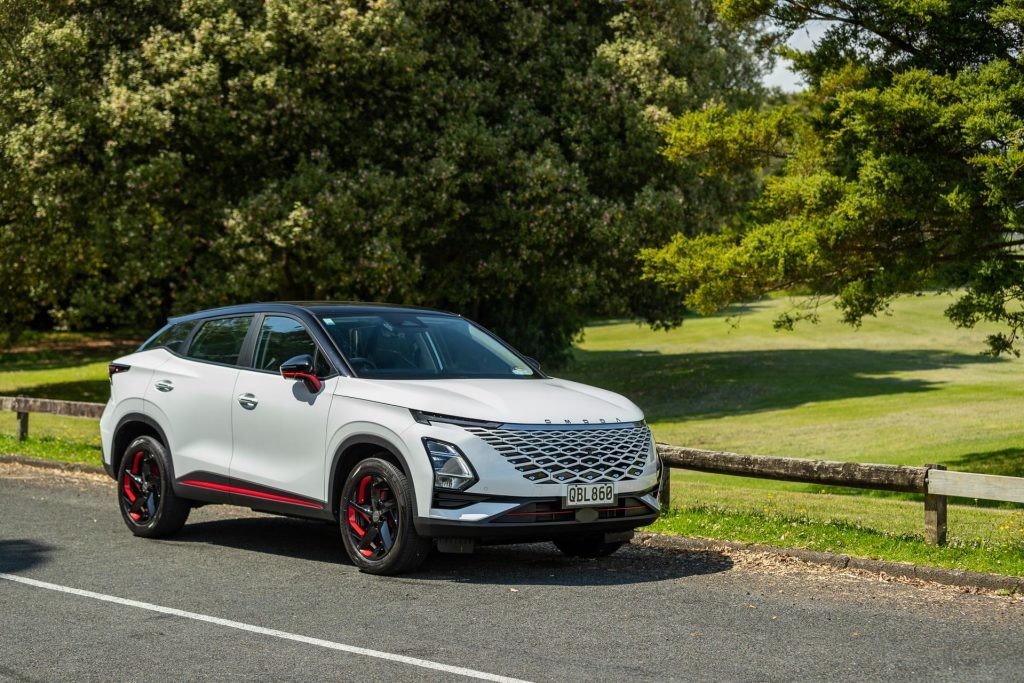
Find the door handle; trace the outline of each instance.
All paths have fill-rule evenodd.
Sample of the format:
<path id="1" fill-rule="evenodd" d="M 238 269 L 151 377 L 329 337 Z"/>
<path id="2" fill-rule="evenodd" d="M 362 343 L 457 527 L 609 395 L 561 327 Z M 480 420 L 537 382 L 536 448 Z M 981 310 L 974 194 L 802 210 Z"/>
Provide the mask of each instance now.
<path id="1" fill-rule="evenodd" d="M 172 381 L 164 379 L 159 381 L 155 383 L 155 388 L 162 392 L 168 392 L 172 391 L 174 387 Z"/>
<path id="2" fill-rule="evenodd" d="M 253 394 L 249 393 L 243 393 L 238 396 L 238 402 L 243 408 L 251 410 L 258 406 L 258 402 Z"/>

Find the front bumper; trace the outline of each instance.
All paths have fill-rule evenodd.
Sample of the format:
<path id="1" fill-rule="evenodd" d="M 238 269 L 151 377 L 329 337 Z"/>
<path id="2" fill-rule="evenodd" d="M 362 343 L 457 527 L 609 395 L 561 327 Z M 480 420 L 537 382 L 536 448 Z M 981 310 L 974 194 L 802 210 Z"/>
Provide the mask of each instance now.
<path id="1" fill-rule="evenodd" d="M 549 497 L 529 498 L 511 498 L 442 494 L 435 496 L 429 517 L 417 517 L 414 522 L 418 534 L 425 537 L 444 538 L 472 538 L 482 543 L 534 542 L 553 540 L 560 537 L 602 533 L 626 532 L 653 523 L 660 513 L 656 488 L 630 493 L 622 493 L 614 505 L 605 507 L 564 509 L 562 499 Z"/>

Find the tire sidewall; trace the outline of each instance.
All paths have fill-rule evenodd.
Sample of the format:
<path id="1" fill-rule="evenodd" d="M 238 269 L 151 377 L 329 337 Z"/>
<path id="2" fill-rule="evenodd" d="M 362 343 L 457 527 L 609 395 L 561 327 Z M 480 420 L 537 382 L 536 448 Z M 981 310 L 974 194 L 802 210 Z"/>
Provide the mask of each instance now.
<path id="1" fill-rule="evenodd" d="M 412 489 L 405 475 L 391 463 L 379 458 L 368 458 L 358 463 L 348 475 L 343 486 L 338 516 L 342 539 L 346 552 L 353 563 L 361 570 L 377 574 L 391 574 L 398 566 L 406 561 L 406 551 L 411 542 L 410 536 L 414 534 L 412 502 Z M 347 510 L 348 502 L 359 482 L 366 476 L 376 474 L 382 476 L 394 495 L 399 507 L 398 513 L 399 525 L 397 537 L 391 549 L 383 559 L 375 561 L 367 558 L 361 554 L 355 546 L 350 531 Z"/>
<path id="2" fill-rule="evenodd" d="M 162 529 L 161 524 L 170 505 L 169 498 L 174 496 L 172 485 L 173 473 L 166 450 L 160 442 L 149 436 L 141 436 L 132 441 L 123 454 L 118 470 L 117 485 L 118 507 L 125 522 L 135 535 L 147 537 L 159 535 Z M 161 473 L 160 502 L 156 513 L 144 524 L 139 524 L 129 516 L 122 501 L 125 474 L 135 454 L 141 450 L 150 455 L 156 460 Z"/>

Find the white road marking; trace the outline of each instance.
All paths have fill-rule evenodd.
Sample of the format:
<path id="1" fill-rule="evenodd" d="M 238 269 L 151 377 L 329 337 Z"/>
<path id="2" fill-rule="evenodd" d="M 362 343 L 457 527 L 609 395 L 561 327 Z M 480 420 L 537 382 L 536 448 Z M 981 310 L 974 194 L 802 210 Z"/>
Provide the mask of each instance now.
<path id="1" fill-rule="evenodd" d="M 417 658 L 375 650 L 314 638 L 226 619 L 80 589 L 36 580 L 11 574 L 0 573 L 0 578 L 21 584 L 151 611 L 214 624 L 245 631 L 359 655 L 376 658 L 467 677 L 475 679 L 500 683 L 528 683 L 523 680 Z"/>

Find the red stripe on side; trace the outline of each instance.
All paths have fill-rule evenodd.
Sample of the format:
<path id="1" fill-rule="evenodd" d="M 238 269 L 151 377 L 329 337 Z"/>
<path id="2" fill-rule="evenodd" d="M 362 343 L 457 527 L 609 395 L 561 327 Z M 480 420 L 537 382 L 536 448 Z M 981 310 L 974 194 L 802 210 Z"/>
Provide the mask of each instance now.
<path id="1" fill-rule="evenodd" d="M 216 483 L 194 480 L 184 480 L 179 484 L 210 489 L 281 502 L 319 509 L 323 509 L 320 504 L 310 502 L 269 493 Z"/>

